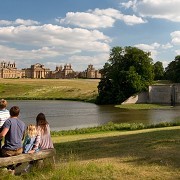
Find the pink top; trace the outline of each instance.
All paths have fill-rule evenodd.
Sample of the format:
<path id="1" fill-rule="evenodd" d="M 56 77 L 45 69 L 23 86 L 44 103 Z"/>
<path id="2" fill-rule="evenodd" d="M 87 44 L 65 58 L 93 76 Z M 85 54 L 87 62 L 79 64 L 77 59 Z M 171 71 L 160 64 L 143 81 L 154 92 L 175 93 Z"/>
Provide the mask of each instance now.
<path id="1" fill-rule="evenodd" d="M 45 149 L 49 149 L 54 148 L 50 133 L 50 128 L 48 124 L 46 125 L 47 131 L 46 133 L 42 133 L 42 130 L 40 126 L 38 126 L 37 131 L 38 129 L 38 134 L 36 139 L 35 146 L 33 149 L 35 149 L 39 148 L 40 150 Z"/>

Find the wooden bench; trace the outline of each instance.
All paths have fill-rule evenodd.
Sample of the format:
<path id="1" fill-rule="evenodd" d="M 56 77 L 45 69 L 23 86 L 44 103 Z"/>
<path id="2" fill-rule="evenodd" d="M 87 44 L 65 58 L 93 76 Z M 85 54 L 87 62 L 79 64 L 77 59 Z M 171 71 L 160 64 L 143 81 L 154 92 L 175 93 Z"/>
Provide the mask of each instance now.
<path id="1" fill-rule="evenodd" d="M 43 160 L 43 159 L 52 157 L 54 162 L 54 157 L 56 153 L 55 149 L 45 149 L 47 150 L 42 150 L 36 153 L 30 154 L 21 154 L 16 156 L 6 157 L 0 157 L 0 167 L 7 167 L 9 165 L 13 165 L 15 164 L 29 162 L 35 160 L 40 161 L 38 160 Z"/>

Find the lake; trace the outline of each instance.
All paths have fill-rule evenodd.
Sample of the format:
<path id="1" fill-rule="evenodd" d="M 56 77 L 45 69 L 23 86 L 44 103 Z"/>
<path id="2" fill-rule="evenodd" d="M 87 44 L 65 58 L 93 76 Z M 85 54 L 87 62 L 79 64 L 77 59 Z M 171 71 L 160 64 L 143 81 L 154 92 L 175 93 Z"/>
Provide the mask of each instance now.
<path id="1" fill-rule="evenodd" d="M 90 127 L 101 125 L 111 121 L 117 123 L 137 123 L 152 124 L 156 124 L 162 122 L 180 122 L 180 105 L 167 110 L 128 110 L 116 108 L 111 105 L 101 105 L 101 106 L 91 103 L 73 101 L 53 100 L 8 100 L 8 109 L 14 105 L 19 106 L 21 110 L 20 114 L 20 118 L 27 124 L 34 123 L 35 125 L 35 120 L 38 113 L 43 112 L 46 116 L 47 120 L 50 124 L 51 130 L 68 130 L 77 128 Z"/>

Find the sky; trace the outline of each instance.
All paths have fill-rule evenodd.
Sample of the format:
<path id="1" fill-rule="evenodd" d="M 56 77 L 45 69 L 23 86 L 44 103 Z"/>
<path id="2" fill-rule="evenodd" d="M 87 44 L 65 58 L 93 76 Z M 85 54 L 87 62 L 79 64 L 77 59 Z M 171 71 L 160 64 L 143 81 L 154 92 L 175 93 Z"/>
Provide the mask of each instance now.
<path id="1" fill-rule="evenodd" d="M 7 62 L 15 62 L 18 69 L 27 68 L 37 63 L 42 64 L 54 71 L 56 66 L 68 64 L 72 65 L 73 70 L 78 71 L 84 71 L 90 63 L 97 69 L 101 69 L 108 60 L 110 52 L 112 48 L 118 46 L 122 47 L 129 46 L 137 47 L 145 51 L 150 52 L 154 63 L 158 61 L 162 62 L 164 67 L 174 60 L 176 55 L 180 55 L 180 0 L 31 0 L 27 1 L 23 0 L 0 0 L 0 61 L 4 60 Z"/>

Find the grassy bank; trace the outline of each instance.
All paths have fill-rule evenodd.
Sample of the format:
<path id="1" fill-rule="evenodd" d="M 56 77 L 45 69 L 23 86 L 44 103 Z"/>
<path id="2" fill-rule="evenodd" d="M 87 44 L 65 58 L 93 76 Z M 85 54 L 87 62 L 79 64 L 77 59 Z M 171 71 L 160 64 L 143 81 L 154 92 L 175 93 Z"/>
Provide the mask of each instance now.
<path id="1" fill-rule="evenodd" d="M 169 109 L 173 107 L 173 106 L 166 105 L 160 104 L 123 104 L 119 105 L 116 105 L 115 107 L 123 109 L 135 109 L 139 110 L 154 109 Z"/>
<path id="2" fill-rule="evenodd" d="M 99 80 L 93 79 L 94 80 L 86 79 L 0 79 L 0 90 L 1 98 L 10 99 L 53 99 L 60 100 L 58 99 L 73 100 L 86 101 L 93 102 L 95 99 L 97 95 L 97 88 Z"/>
<path id="3" fill-rule="evenodd" d="M 100 80 L 96 79 L 0 79 L 0 94 L 1 94 L 0 98 L 2 98 L 14 100 L 14 99 L 19 100 L 73 100 L 80 101 L 95 102 L 96 98 L 98 94 L 98 90 L 97 87 Z M 122 105 L 117 105 L 114 107 L 129 109 L 154 109 L 171 108 L 171 106 L 160 105 L 154 104 L 124 104 Z"/>
<path id="4" fill-rule="evenodd" d="M 35 168 L 28 174 L 17 176 L 13 176 L 1 173 L 1 179 L 44 179 L 83 180 L 87 179 L 96 180 L 104 179 L 105 180 L 122 180 L 126 179 L 131 180 L 157 179 L 162 180 L 179 179 L 180 175 L 180 151 L 179 153 L 180 145 L 180 126 L 168 127 L 162 128 L 146 129 L 135 131 L 110 131 L 105 133 L 101 132 L 97 133 L 72 135 L 60 136 L 53 137 L 53 141 L 57 152 L 55 167 L 49 166 L 48 163 L 39 168 Z"/>
<path id="5" fill-rule="evenodd" d="M 139 130 L 143 129 L 160 128 L 167 127 L 180 126 L 180 122 L 178 121 L 176 122 L 162 122 L 162 123 L 146 125 L 142 123 L 118 123 L 118 124 L 111 122 L 107 123 L 107 124 L 95 127 L 83 128 L 73 130 L 69 130 L 53 131 L 51 133 L 52 136 L 58 136 L 71 135 L 84 134 L 93 133 L 97 133 L 113 131 L 126 131 Z"/>

